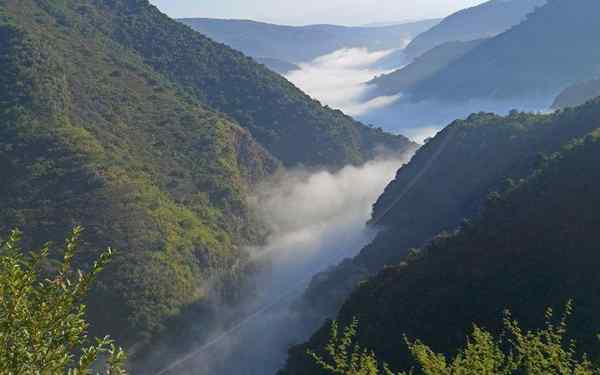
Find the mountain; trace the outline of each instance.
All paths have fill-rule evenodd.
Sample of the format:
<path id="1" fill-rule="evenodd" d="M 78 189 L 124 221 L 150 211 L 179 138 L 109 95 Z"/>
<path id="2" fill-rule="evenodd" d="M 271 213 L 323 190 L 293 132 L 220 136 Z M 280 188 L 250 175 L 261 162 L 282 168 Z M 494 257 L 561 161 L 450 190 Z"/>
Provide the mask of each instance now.
<path id="1" fill-rule="evenodd" d="M 571 141 L 559 151 L 544 158 L 528 177 L 514 181 L 503 192 L 490 195 L 480 217 L 464 223 L 458 231 L 440 236 L 420 250 L 416 250 L 400 265 L 388 268 L 370 281 L 361 285 L 344 306 L 338 318 L 345 325 L 355 317 L 360 320 L 359 339 L 362 345 L 375 351 L 379 358 L 397 369 L 409 369 L 413 364 L 402 335 L 428 343 L 438 352 L 453 354 L 455 349 L 463 345 L 474 324 L 497 333 L 502 325 L 502 312 L 507 308 L 523 325 L 525 330 L 539 327 L 539 312 L 549 307 L 561 312 L 568 300 L 573 299 L 576 311 L 569 321 L 569 338 L 577 341 L 579 352 L 585 351 L 595 360 L 599 355 L 596 335 L 600 327 L 597 317 L 600 310 L 600 302 L 597 291 L 600 257 L 597 251 L 600 201 L 597 195 L 600 171 L 596 164 L 600 154 L 600 133 L 596 131 L 587 136 Z M 304 359 L 301 352 L 307 347 L 298 347 L 292 351 L 295 355 L 285 374 L 319 374 Z M 312 340 L 310 347 L 320 347 L 324 337 L 326 342 L 329 330 L 327 325 Z M 571 112 L 572 119 L 583 113 Z"/>
<path id="2" fill-rule="evenodd" d="M 162 14 L 146 0 L 1 0 L 0 9 L 0 181 L 0 234 L 19 226 L 35 246 L 48 239 L 60 241 L 75 223 L 85 226 L 83 267 L 108 245 L 115 248 L 119 255 L 103 276 L 89 303 L 94 331 L 110 334 L 128 345 L 160 335 L 166 321 L 176 318 L 187 307 L 217 302 L 232 303 L 239 299 L 246 276 L 252 271 L 244 245 L 261 243 L 266 232 L 246 198 L 257 184 L 287 165 L 323 166 L 334 169 L 346 164 L 359 164 L 374 155 L 380 147 L 398 151 L 415 146 L 406 139 L 369 128 L 336 111 L 326 109 L 274 73 L 240 53 L 212 41 Z"/>
<path id="3" fill-rule="evenodd" d="M 446 42 L 459 41 L 468 41 L 495 36 L 522 22 L 527 14 L 533 11 L 536 7 L 544 4 L 546 0 L 491 0 L 479 5 L 459 11 L 445 18 L 438 24 L 427 31 L 420 34 L 406 47 L 405 52 L 408 57 L 412 59 L 417 57 L 429 50 Z"/>
<path id="4" fill-rule="evenodd" d="M 258 62 L 266 66 L 270 69 L 274 71 L 283 75 L 295 70 L 299 70 L 300 68 L 299 66 L 288 62 L 272 58 L 255 58 L 257 62 Z"/>
<path id="5" fill-rule="evenodd" d="M 596 78 L 600 72 L 600 51 L 594 47 L 600 27 L 595 16 L 600 9 L 600 3 L 593 0 L 580 0 L 570 1 L 552 0 L 529 15 L 526 21 L 495 37 L 482 44 L 419 85 L 413 91 L 414 100 L 430 99 L 434 98 L 454 101 L 474 99 L 503 99 L 527 97 L 544 97 L 553 98 L 566 87 L 577 82 Z"/>
<path id="6" fill-rule="evenodd" d="M 297 27 L 277 25 L 245 20 L 231 20 L 193 18 L 178 20 L 199 32 L 219 42 L 224 43 L 250 56 L 257 58 L 272 58 L 293 63 L 306 62 L 343 48 L 367 48 L 371 50 L 382 50 L 402 48 L 405 43 L 420 33 L 435 25 L 440 20 L 427 20 L 389 26 L 371 27 L 349 27 L 330 25 L 314 25 Z"/>
<path id="7" fill-rule="evenodd" d="M 387 74 L 379 76 L 368 83 L 377 87 L 371 93 L 374 97 L 394 95 L 411 89 L 418 83 L 430 77 L 454 61 L 460 58 L 473 49 L 485 41 L 485 39 L 478 39 L 473 41 L 463 42 L 458 41 L 444 43 L 429 50 L 404 67 Z"/>
<path id="8" fill-rule="evenodd" d="M 588 81 L 579 82 L 563 90 L 555 100 L 552 106 L 553 109 L 559 109 L 581 105 L 592 99 L 600 96 L 600 79 L 596 79 Z"/>
<path id="9" fill-rule="evenodd" d="M 508 178 L 517 181 L 528 176 L 544 158 L 540 155 L 551 155 L 572 140 L 584 136 L 599 127 L 600 100 L 586 106 L 549 115 L 537 115 L 514 112 L 507 117 L 484 113 L 471 115 L 467 120 L 457 121 L 449 126 L 421 148 L 409 163 L 400 169 L 395 180 L 390 184 L 374 206 L 372 224 L 379 226 L 381 230 L 373 242 L 365 247 L 358 256 L 314 278 L 299 307 L 299 311 L 306 316 L 318 319 L 324 315 L 334 316 L 356 287 L 385 268 L 401 263 L 414 248 L 421 248 L 439 233 L 456 230 L 464 220 L 477 218 L 490 192 L 502 190 Z M 285 374 L 297 374 L 304 365 L 303 346 L 292 351 Z"/>

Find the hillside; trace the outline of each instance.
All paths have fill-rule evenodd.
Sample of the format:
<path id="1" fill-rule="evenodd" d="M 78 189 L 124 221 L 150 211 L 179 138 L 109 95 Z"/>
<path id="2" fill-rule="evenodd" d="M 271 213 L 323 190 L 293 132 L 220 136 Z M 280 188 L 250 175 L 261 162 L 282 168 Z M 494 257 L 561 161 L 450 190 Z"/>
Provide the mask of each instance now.
<path id="1" fill-rule="evenodd" d="M 369 82 L 369 84 L 375 85 L 376 89 L 370 94 L 375 97 L 393 95 L 403 92 L 408 91 L 418 83 L 430 77 L 454 61 L 460 58 L 470 51 L 478 46 L 485 41 L 485 38 L 466 42 L 446 42 L 429 50 L 401 69 L 377 77 Z"/>
<path id="2" fill-rule="evenodd" d="M 600 79 L 593 80 L 580 82 L 568 87 L 559 94 L 552 106 L 553 109 L 559 109 L 578 106 L 583 104 L 590 100 L 600 96 Z"/>
<path id="3" fill-rule="evenodd" d="M 266 66 L 270 69 L 280 74 L 284 75 L 291 71 L 300 69 L 300 66 L 285 61 L 272 58 L 256 58 L 256 61 Z"/>
<path id="4" fill-rule="evenodd" d="M 540 328 L 539 312 L 549 306 L 560 312 L 569 298 L 574 300 L 575 312 L 569 322 L 570 334 L 579 344 L 578 349 L 598 358 L 597 333 L 600 327 L 597 317 L 600 305 L 596 286 L 600 280 L 597 270 L 600 262 L 597 248 L 600 218 L 598 191 L 600 171 L 596 164 L 600 154 L 600 137 L 597 131 L 591 135 L 571 142 L 559 152 L 548 156 L 528 178 L 513 182 L 502 194 L 491 194 L 480 218 L 463 224 L 458 232 L 441 236 L 423 249 L 415 252 L 401 265 L 389 268 L 359 288 L 344 306 L 339 317 L 345 324 L 355 317 L 360 319 L 359 339 L 362 345 L 375 351 L 381 360 L 388 362 L 393 368 L 408 369 L 413 363 L 403 341 L 403 335 L 430 343 L 435 351 L 449 353 L 463 344 L 474 323 L 496 333 L 501 327 L 503 310 L 508 308 L 526 329 Z M 301 365 L 301 347 L 293 351 L 297 360 L 286 374 L 313 374 L 321 373 Z M 327 337 L 329 327 L 324 327 L 313 339 L 312 345 L 320 346 L 323 336 Z"/>
<path id="5" fill-rule="evenodd" d="M 413 38 L 417 35 L 435 25 L 440 20 L 428 20 L 409 23 L 374 27 L 349 27 L 330 25 L 315 25 L 295 27 L 279 25 L 243 20 L 230 20 L 191 18 L 178 20 L 214 40 L 223 43 L 248 55 L 257 58 L 273 58 L 291 63 L 307 62 L 323 55 L 331 53 L 342 48 L 367 48 L 371 50 L 379 50 L 392 49 L 404 47 L 403 43 Z"/>
<path id="6" fill-rule="evenodd" d="M 86 226 L 84 259 L 96 259 L 97 251 L 110 245 L 120 252 L 90 300 L 93 328 L 113 335 L 129 344 L 155 336 L 162 331 L 165 321 L 175 317 L 188 306 L 207 302 L 209 294 L 224 303 L 236 302 L 248 270 L 244 245 L 260 243 L 265 232 L 245 198 L 257 183 L 279 170 L 282 165 L 322 165 L 332 168 L 369 159 L 380 145 L 398 151 L 411 144 L 404 138 L 369 129 L 338 112 L 325 109 L 278 76 L 239 53 L 211 41 L 162 14 L 145 0 L 88 1 L 4 0 L 0 2 L 0 113 L 0 135 L 0 234 L 19 226 L 37 246 L 41 240 L 61 240 L 75 223 Z"/>
<path id="7" fill-rule="evenodd" d="M 489 192 L 501 189 L 508 178 L 518 179 L 527 176 L 539 160 L 541 154 L 551 154 L 571 139 L 583 136 L 599 126 L 600 101 L 588 106 L 551 115 L 535 115 L 516 112 L 507 117 L 490 114 L 475 114 L 464 120 L 456 121 L 421 148 L 409 163 L 399 170 L 395 180 L 390 184 L 374 206 L 372 223 L 383 228 L 373 242 L 365 247 L 358 256 L 314 278 L 303 298 L 303 303 L 299 309 L 305 316 L 318 318 L 336 313 L 353 290 L 363 281 L 379 272 L 386 266 L 398 264 L 412 248 L 419 248 L 440 232 L 457 229 L 464 219 L 477 217 Z"/>
<path id="8" fill-rule="evenodd" d="M 256 139 L 287 166 L 301 164 L 313 166 L 324 165 L 340 167 L 347 164 L 359 164 L 372 158 L 381 147 L 399 151 L 411 144 L 405 137 L 385 134 L 355 121 L 341 112 L 326 109 L 276 73 L 272 72 L 240 53 L 214 42 L 184 25 L 174 22 L 144 1 L 119 9 L 109 9 L 115 17 L 109 19 L 113 37 L 120 43 L 140 54 L 146 63 L 214 109 L 226 114 L 252 133 Z"/>
<path id="9" fill-rule="evenodd" d="M 511 28 L 524 20 L 527 14 L 531 12 L 536 7 L 544 4 L 546 0 L 491 0 L 477 6 L 461 10 L 447 17 L 429 30 L 419 35 L 407 46 L 405 53 L 410 59 L 418 57 L 430 49 L 448 42 L 461 41 L 470 41 L 495 36 Z"/>
<path id="10" fill-rule="evenodd" d="M 474 99 L 503 99 L 529 97 L 547 97 L 552 99 L 567 86 L 582 81 L 597 77 L 600 60 L 600 51 L 593 47 L 600 32 L 600 24 L 595 16 L 600 9 L 600 3 L 592 0 L 578 0 L 570 1 L 552 0 L 532 14 L 522 23 L 484 43 L 416 87 L 413 91 L 414 100 L 430 99 L 434 98 L 454 101 Z"/>

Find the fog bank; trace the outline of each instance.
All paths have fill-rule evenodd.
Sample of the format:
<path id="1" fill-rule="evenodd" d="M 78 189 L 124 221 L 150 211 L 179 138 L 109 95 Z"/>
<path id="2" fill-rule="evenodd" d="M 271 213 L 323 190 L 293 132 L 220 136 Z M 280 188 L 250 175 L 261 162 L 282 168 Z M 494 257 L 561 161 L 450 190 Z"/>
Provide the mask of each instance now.
<path id="1" fill-rule="evenodd" d="M 389 132 L 402 134 L 420 143 L 432 136 L 456 119 L 463 119 L 476 112 L 491 112 L 504 116 L 514 109 L 527 112 L 547 112 L 553 100 L 552 96 L 532 98 L 517 98 L 508 100 L 480 99 L 461 102 L 440 101 L 434 100 L 415 102 L 406 97 L 402 97 L 391 105 L 361 114 L 356 118 L 366 123 L 373 123 Z"/>
<path id="2" fill-rule="evenodd" d="M 241 318 L 232 323 L 219 322 L 215 327 L 205 327 L 214 332 L 202 346 L 190 349 L 189 354 L 161 367 L 169 369 L 161 374 L 228 375 L 273 375 L 284 363 L 289 346 L 305 341 L 322 322 L 305 322 L 298 318 L 290 307 L 302 293 L 314 275 L 321 272 L 347 258 L 356 255 L 376 234 L 374 229 L 366 228 L 365 223 L 370 217 L 372 205 L 399 169 L 411 155 L 405 155 L 400 157 L 374 160 L 358 167 L 348 166 L 337 172 L 298 170 L 289 171 L 262 185 L 251 200 L 271 233 L 264 247 L 248 249 L 260 270 L 255 279 L 256 295 L 234 311 L 223 311 L 222 316 L 227 317 L 238 314 Z"/>
<path id="3" fill-rule="evenodd" d="M 335 109 L 339 109 L 349 115 L 354 116 L 360 115 L 376 109 L 385 107 L 396 101 L 400 96 L 384 96 L 369 100 L 364 99 L 373 87 L 365 83 L 378 75 L 389 73 L 395 69 L 387 70 L 377 68 L 376 64 L 395 52 L 395 50 L 377 51 L 370 51 L 365 48 L 351 48 L 339 50 L 327 55 L 322 56 L 310 62 L 298 64 L 301 69 L 290 72 L 285 77 L 312 97 Z"/>

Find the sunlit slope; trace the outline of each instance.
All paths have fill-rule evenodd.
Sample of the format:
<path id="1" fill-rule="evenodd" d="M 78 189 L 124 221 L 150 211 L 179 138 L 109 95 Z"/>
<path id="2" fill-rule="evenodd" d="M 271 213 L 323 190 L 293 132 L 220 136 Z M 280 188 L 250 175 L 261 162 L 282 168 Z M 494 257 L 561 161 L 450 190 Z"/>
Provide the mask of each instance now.
<path id="1" fill-rule="evenodd" d="M 405 139 L 369 129 L 338 112 L 325 109 L 278 76 L 240 54 L 213 42 L 161 14 L 146 1 L 38 0 L 4 0 L 0 2 L 0 134 L 0 230 L 4 233 L 17 226 L 36 241 L 63 238 L 75 223 L 85 225 L 87 259 L 95 258 L 96 251 L 110 244 L 120 253 L 93 295 L 90 310 L 94 327 L 131 342 L 160 333 L 166 319 L 177 316 L 183 307 L 203 302 L 209 290 L 224 302 L 237 300 L 247 272 L 243 245 L 262 241 L 264 234 L 246 200 L 251 188 L 285 164 L 323 165 L 333 168 L 349 163 L 358 163 L 371 157 L 380 145 L 399 152 L 410 143 Z"/>

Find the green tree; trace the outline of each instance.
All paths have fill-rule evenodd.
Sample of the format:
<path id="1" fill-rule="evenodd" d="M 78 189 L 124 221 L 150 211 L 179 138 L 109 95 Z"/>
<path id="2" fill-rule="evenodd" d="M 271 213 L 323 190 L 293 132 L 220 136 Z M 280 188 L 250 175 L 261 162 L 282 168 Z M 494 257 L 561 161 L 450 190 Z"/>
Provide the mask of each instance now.
<path id="1" fill-rule="evenodd" d="M 409 372 L 392 372 L 386 364 L 379 361 L 375 354 L 356 343 L 356 337 L 359 321 L 355 320 L 340 333 L 337 322 L 332 323 L 330 340 L 325 349 L 328 359 L 311 351 L 307 354 L 323 369 L 333 374 L 350 375 L 406 375 L 411 374 L 430 375 L 600 375 L 600 368 L 593 365 L 587 356 L 578 357 L 575 342 L 566 340 L 567 320 L 573 310 L 569 302 L 562 318 L 555 325 L 553 311 L 549 308 L 546 313 L 546 325 L 544 329 L 524 332 L 517 321 L 511 317 L 510 311 L 505 313 L 504 323 L 505 331 L 498 337 L 474 324 L 473 334 L 468 338 L 466 346 L 450 359 L 445 355 L 434 352 L 430 347 L 419 341 L 406 340 L 409 350 L 415 359 L 418 366 Z"/>
<path id="2" fill-rule="evenodd" d="M 66 241 L 62 261 L 55 272 L 47 271 L 49 260 L 49 246 L 26 256 L 20 247 L 21 233 L 14 230 L 5 242 L 0 245 L 0 374 L 18 375 L 23 374 L 90 374 L 101 369 L 102 373 L 109 375 L 122 375 L 126 373 L 124 369 L 125 353 L 108 337 L 90 340 L 87 334 L 88 324 L 85 319 L 86 307 L 83 301 L 96 277 L 108 263 L 114 253 L 109 249 L 103 253 L 87 272 L 73 269 L 73 263 L 82 229 L 77 226 Z"/>

